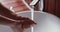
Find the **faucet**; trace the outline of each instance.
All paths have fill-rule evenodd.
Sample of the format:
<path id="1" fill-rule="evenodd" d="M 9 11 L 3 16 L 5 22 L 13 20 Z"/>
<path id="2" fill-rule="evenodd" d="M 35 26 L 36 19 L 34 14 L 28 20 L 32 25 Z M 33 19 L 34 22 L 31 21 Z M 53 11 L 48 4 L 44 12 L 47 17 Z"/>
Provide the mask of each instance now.
<path id="1" fill-rule="evenodd" d="M 31 6 L 35 6 L 33 5 L 37 4 L 38 1 L 39 1 L 40 5 L 40 7 L 39 7 L 41 12 L 42 10 L 43 12 L 43 0 L 40 0 L 41 1 L 38 0 L 33 0 L 30 4 Z"/>

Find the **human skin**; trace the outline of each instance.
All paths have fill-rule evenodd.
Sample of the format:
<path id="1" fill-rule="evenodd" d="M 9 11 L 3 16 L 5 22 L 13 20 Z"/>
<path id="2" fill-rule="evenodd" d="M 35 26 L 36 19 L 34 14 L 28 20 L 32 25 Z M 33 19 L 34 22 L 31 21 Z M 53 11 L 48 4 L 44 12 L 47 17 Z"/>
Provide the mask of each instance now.
<path id="1" fill-rule="evenodd" d="M 11 5 L 12 6 L 14 11 L 16 12 L 25 11 L 30 11 L 30 9 L 24 4 L 22 0 L 0 0 L 0 4 L 1 2 L 6 8 L 10 9 Z"/>
<path id="2" fill-rule="evenodd" d="M 14 31 L 19 32 L 23 32 L 23 30 L 29 28 L 31 26 L 36 24 L 34 21 L 26 17 L 18 16 L 14 13 L 8 9 L 6 8 L 0 3 L 0 24 L 11 26 Z M 14 19 L 12 20 L 11 20 L 9 19 Z M 16 21 L 12 21 L 14 20 L 15 20 Z M 2 16 L 3 16 L 3 17 L 2 18 Z M 16 30 L 15 31 L 15 29 L 16 29 Z"/>

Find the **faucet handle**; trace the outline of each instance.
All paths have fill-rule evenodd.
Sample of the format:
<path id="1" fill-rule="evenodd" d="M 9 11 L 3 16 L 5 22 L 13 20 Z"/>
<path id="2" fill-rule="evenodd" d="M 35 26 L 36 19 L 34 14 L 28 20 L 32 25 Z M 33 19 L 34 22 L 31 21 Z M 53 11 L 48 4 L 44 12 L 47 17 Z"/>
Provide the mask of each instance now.
<path id="1" fill-rule="evenodd" d="M 29 4 L 33 6 L 39 1 L 39 0 L 34 0 Z"/>

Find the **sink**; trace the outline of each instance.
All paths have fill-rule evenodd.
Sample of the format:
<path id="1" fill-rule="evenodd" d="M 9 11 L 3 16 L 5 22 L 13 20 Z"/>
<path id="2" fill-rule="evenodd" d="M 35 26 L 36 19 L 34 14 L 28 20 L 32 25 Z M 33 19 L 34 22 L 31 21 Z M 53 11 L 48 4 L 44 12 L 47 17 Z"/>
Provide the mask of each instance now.
<path id="1" fill-rule="evenodd" d="M 35 11 L 34 14 L 34 21 L 38 24 L 33 27 L 34 28 L 33 31 L 36 32 L 59 32 L 59 24 L 60 18 L 56 17 L 56 16 L 49 13 L 37 11 Z M 21 16 L 31 18 L 31 12 L 29 11 L 25 12 L 19 12 L 15 13 L 19 15 L 17 16 Z M 27 29 L 23 32 L 31 32 L 31 28 Z"/>
<path id="2" fill-rule="evenodd" d="M 60 21 L 59 23 L 60 19 L 60 18 L 56 17 L 56 16 L 49 13 L 37 11 L 35 11 L 34 14 L 34 20 L 37 24 L 34 26 L 32 27 L 34 28 L 33 31 L 34 32 L 59 32 L 59 25 Z M 5 25 L 6 24 L 3 25 L 0 24 L 0 32 L 14 32 L 14 29 L 13 31 L 11 27 L 12 25 L 14 24 L 12 24 L 7 25 L 9 24 Z M 31 12 L 30 11 L 26 11 L 24 12 L 17 12 L 16 14 L 19 16 L 31 18 Z M 31 28 L 27 28 L 29 29 L 25 29 L 24 32 L 31 32 Z M 15 29 L 19 32 L 21 31 L 19 30 Z M 10 26 L 8 25 L 11 25 L 11 26 Z M 15 32 L 16 32 L 16 31 L 15 30 Z"/>
<path id="3" fill-rule="evenodd" d="M 0 23 L 0 32 L 13 32 L 12 28 L 10 26 L 2 25 Z"/>

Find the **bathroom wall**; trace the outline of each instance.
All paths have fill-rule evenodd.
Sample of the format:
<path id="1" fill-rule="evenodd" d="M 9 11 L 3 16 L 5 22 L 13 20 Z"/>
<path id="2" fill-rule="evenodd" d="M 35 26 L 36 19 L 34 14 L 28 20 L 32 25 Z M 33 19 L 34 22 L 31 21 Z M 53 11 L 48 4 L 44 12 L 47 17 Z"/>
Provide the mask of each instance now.
<path id="1" fill-rule="evenodd" d="M 44 11 L 50 13 L 51 13 L 59 17 L 60 17 L 60 0 L 44 0 Z"/>

